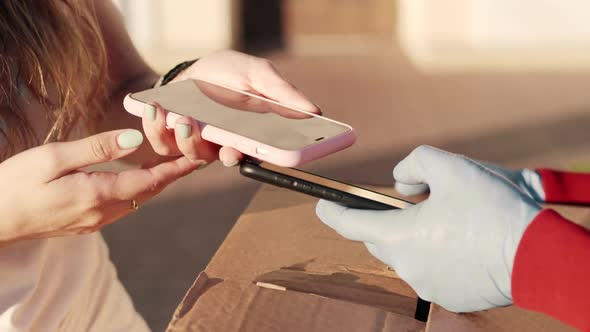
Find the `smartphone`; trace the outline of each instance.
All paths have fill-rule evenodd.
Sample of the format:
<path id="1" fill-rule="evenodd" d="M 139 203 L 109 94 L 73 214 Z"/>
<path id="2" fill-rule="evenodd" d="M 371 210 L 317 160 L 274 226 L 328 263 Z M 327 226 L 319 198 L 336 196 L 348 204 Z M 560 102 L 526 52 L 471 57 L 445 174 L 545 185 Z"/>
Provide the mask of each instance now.
<path id="1" fill-rule="evenodd" d="M 349 125 L 315 114 L 296 109 L 258 95 L 199 80 L 186 80 L 127 95 L 124 101 L 124 108 L 130 113 L 141 117 L 146 103 L 157 103 L 169 112 L 166 120 L 168 128 L 174 128 L 175 122 L 180 116 L 189 116 L 198 121 L 203 139 L 224 146 L 230 146 L 249 156 L 281 166 L 292 167 L 314 160 L 343 149 L 353 144 L 355 140 L 354 130 Z"/>
<path id="2" fill-rule="evenodd" d="M 413 203 L 387 195 L 356 186 L 292 168 L 284 168 L 264 162 L 260 162 L 246 158 L 240 165 L 240 173 L 245 176 L 255 179 L 259 181 L 299 192 L 319 198 L 329 200 L 353 208 L 362 209 L 381 210 L 402 209 L 414 204 Z"/>

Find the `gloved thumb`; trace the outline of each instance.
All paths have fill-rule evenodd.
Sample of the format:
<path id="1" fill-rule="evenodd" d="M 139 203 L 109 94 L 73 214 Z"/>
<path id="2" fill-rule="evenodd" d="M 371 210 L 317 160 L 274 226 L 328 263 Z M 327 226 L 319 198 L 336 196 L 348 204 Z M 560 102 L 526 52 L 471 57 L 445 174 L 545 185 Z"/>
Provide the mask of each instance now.
<path id="1" fill-rule="evenodd" d="M 401 227 L 401 220 L 397 220 L 396 215 L 402 212 L 402 210 L 390 210 L 382 211 L 351 209 L 329 201 L 321 200 L 317 203 L 316 213 L 320 220 L 344 237 L 356 241 L 361 241 L 367 243 L 378 244 L 387 241 L 390 243 L 396 239 L 391 238 L 392 234 L 403 234 Z M 384 238 L 387 234 L 387 239 Z"/>
<path id="2" fill-rule="evenodd" d="M 402 195 L 407 196 L 411 196 L 418 195 L 426 193 L 429 189 L 428 185 L 423 183 L 419 184 L 409 184 L 403 183 L 399 181 L 396 181 L 394 185 L 396 191 Z"/>
<path id="3" fill-rule="evenodd" d="M 393 174 L 396 181 L 406 185 L 428 185 L 431 187 L 445 176 L 445 169 L 450 169 L 450 164 L 453 159 L 454 155 L 442 150 L 429 146 L 423 145 L 415 149 L 394 168 Z M 415 188 L 402 187 L 400 193 L 405 194 L 403 191 L 410 192 Z"/>

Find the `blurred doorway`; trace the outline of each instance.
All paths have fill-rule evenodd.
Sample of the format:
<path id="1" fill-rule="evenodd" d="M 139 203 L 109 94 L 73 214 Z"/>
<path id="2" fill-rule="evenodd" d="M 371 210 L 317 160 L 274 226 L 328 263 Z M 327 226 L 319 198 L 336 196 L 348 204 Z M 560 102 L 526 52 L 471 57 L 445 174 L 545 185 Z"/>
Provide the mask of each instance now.
<path id="1" fill-rule="evenodd" d="M 280 49 L 284 49 L 284 36 L 283 29 L 284 25 L 283 18 L 283 1 L 271 0 L 242 0 L 240 6 L 240 27 L 238 31 L 241 49 L 249 53 L 258 53 Z"/>
<path id="2" fill-rule="evenodd" d="M 395 33 L 397 10 L 396 0 L 274 0 L 240 0 L 240 48 L 249 52 L 261 52 L 279 49 L 285 49 L 292 53 L 303 54 L 361 54 L 370 53 L 382 48 L 388 48 L 396 42 Z"/>

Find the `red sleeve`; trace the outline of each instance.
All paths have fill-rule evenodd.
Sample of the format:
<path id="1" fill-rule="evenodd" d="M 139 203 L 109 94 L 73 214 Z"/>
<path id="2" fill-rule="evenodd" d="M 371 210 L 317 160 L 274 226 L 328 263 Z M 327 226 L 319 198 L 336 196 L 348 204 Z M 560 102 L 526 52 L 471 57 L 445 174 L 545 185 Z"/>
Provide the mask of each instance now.
<path id="1" fill-rule="evenodd" d="M 514 263 L 512 275 L 512 294 L 514 303 L 524 308 L 545 313 L 584 331 L 590 331 L 590 264 L 590 232 L 583 228 L 567 220 L 554 211 L 546 208 L 535 218 L 527 228 L 519 244 Z"/>
<path id="2" fill-rule="evenodd" d="M 545 192 L 545 201 L 548 203 L 559 203 L 590 204 L 590 174 L 583 173 L 565 172 L 548 169 L 538 169 L 537 171 L 540 175 L 543 188 Z"/>

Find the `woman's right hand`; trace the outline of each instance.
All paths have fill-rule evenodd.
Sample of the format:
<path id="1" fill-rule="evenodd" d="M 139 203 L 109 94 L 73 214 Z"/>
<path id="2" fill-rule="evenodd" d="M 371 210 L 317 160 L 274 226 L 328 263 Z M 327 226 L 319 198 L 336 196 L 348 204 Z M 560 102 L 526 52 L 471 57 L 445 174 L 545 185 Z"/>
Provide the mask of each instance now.
<path id="1" fill-rule="evenodd" d="M 82 234 L 93 232 L 133 211 L 133 201 L 140 204 L 157 194 L 173 181 L 190 173 L 203 164 L 184 157 L 161 163 L 151 168 L 128 170 L 120 173 L 79 171 L 81 168 L 118 159 L 135 152 L 144 140 L 141 132 L 134 130 L 117 130 L 94 135 L 80 140 L 69 142 L 51 143 L 33 148 L 13 156 L 0 164 L 0 182 L 3 186 L 0 196 L 0 214 L 2 218 L 0 225 L 0 245 L 5 245 L 18 240 Z"/>

